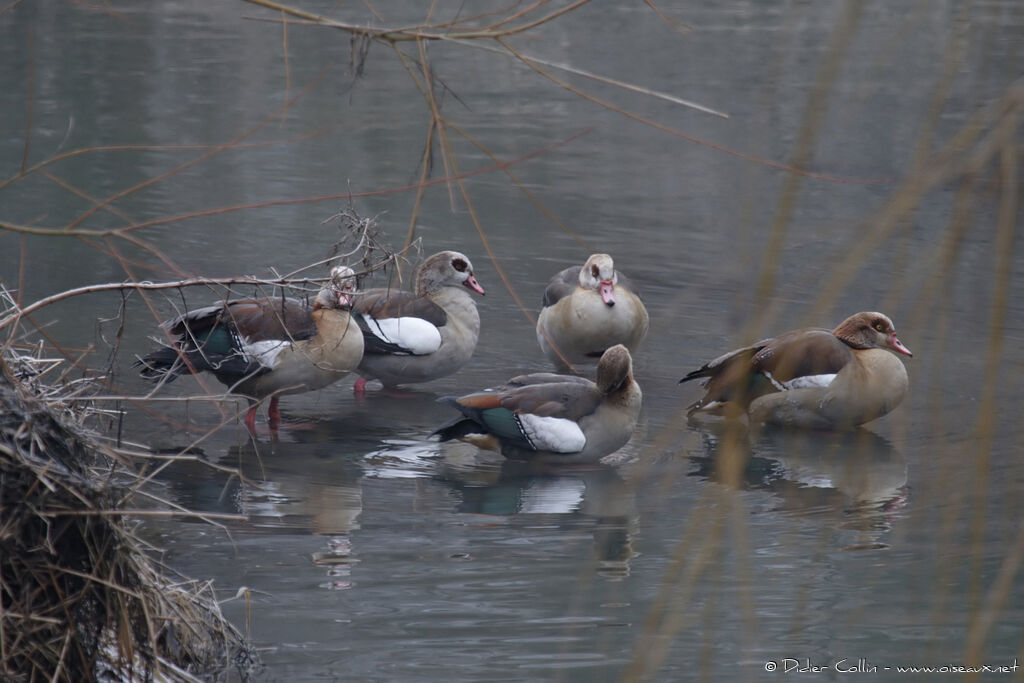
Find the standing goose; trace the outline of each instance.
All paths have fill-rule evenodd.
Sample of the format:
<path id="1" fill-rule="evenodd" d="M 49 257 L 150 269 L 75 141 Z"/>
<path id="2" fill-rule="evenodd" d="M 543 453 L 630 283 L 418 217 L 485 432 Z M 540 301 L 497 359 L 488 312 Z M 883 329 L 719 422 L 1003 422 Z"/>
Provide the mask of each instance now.
<path id="1" fill-rule="evenodd" d="M 724 354 L 685 376 L 681 382 L 704 377 L 705 395 L 689 407 L 688 416 L 700 411 L 727 410 L 728 403 L 747 412 L 753 424 L 773 424 L 822 429 L 852 428 L 887 414 L 901 402 L 908 390 L 908 377 L 904 364 L 889 351 L 912 357 L 911 351 L 899 340 L 892 321 L 882 313 L 862 312 L 849 317 L 833 330 L 807 329 L 791 331 Z"/>
<path id="2" fill-rule="evenodd" d="M 597 383 L 577 376 L 542 373 L 514 377 L 504 385 L 459 397 L 447 397 L 440 399 L 458 409 L 462 415 L 435 431 L 442 441 L 460 438 L 482 447 L 498 451 L 509 458 L 564 463 L 594 462 L 616 451 L 629 441 L 636 426 L 641 406 L 642 392 L 633 377 L 630 352 L 622 345 L 614 345 L 603 354 L 597 366 Z"/>
<path id="3" fill-rule="evenodd" d="M 233 393 L 245 396 L 251 404 L 244 421 L 249 430 L 254 430 L 258 401 L 269 396 L 268 417 L 271 429 L 280 424 L 279 396 L 316 390 L 331 384 L 356 368 L 363 353 L 363 337 L 348 312 L 355 289 L 355 273 L 349 267 L 339 266 L 331 270 L 331 282 L 318 292 L 311 311 L 302 301 L 274 297 L 233 300 L 189 312 L 161 325 L 177 338 L 173 345 L 160 348 L 137 361 L 142 376 L 155 381 L 172 381 L 181 374 L 209 371 Z"/>
<path id="4" fill-rule="evenodd" d="M 537 339 L 544 353 L 561 372 L 570 371 L 570 365 L 594 364 L 608 347 L 621 343 L 634 352 L 648 331 L 649 319 L 646 309 L 626 277 L 615 270 L 612 258 L 606 254 L 592 254 L 584 265 L 567 268 L 555 275 L 545 289 L 542 308 L 537 323 Z"/>
<path id="5" fill-rule="evenodd" d="M 472 264 L 464 254 L 453 251 L 444 251 L 428 257 L 417 270 L 415 292 L 398 291 L 390 289 L 373 289 L 359 293 L 353 305 L 353 315 L 363 332 L 365 351 L 357 372 L 362 375 L 353 388 L 357 392 L 364 392 L 367 379 L 378 379 L 387 387 L 428 381 L 454 373 L 471 358 L 479 338 L 480 318 L 470 291 L 483 295 L 484 291 L 474 277 Z"/>

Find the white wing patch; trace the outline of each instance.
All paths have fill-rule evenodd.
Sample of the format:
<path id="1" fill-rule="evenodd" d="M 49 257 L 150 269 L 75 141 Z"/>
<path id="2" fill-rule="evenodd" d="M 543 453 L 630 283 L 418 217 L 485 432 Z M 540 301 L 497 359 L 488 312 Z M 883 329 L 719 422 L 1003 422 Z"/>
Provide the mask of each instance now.
<path id="1" fill-rule="evenodd" d="M 835 378 L 836 374 L 830 374 L 812 375 L 797 377 L 787 381 L 781 382 L 774 378 L 770 372 L 765 372 L 764 374 L 778 391 L 783 391 L 801 388 L 828 387 Z"/>
<path id="2" fill-rule="evenodd" d="M 558 418 L 521 413 L 517 415 L 520 424 L 526 436 L 537 450 L 561 453 L 577 453 L 583 450 L 586 443 L 586 438 L 576 421 Z"/>
<path id="3" fill-rule="evenodd" d="M 292 343 L 286 340 L 267 340 L 249 343 L 243 342 L 243 350 L 247 356 L 256 360 L 262 365 L 268 368 L 273 369 L 276 365 L 277 357 L 283 349 Z"/>
<path id="4" fill-rule="evenodd" d="M 829 386 L 836 376 L 836 374 L 822 374 L 820 375 L 812 375 L 795 378 L 784 383 L 786 389 L 808 388 L 815 387 L 825 387 Z"/>
<path id="5" fill-rule="evenodd" d="M 423 355 L 435 352 L 441 347 L 441 334 L 437 327 L 423 319 L 415 317 L 406 317 L 378 319 L 368 316 L 363 316 L 371 332 L 385 342 L 399 346 L 412 355 Z"/>

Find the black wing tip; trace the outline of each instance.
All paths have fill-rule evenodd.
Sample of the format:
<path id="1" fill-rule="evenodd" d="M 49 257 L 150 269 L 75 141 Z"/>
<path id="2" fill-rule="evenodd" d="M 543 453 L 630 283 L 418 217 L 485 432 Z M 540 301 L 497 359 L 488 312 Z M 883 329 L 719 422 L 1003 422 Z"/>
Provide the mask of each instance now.
<path id="1" fill-rule="evenodd" d="M 487 432 L 475 421 L 468 417 L 460 415 L 439 427 L 428 436 L 432 437 L 437 436 L 441 442 L 458 439 L 471 434 L 486 434 Z"/>
<path id="2" fill-rule="evenodd" d="M 707 372 L 708 368 L 706 366 L 697 370 L 689 372 L 687 375 L 680 379 L 678 383 L 682 383 L 708 376 Z"/>
<path id="3" fill-rule="evenodd" d="M 140 377 L 155 382 L 162 381 L 171 382 L 183 372 L 183 368 L 178 349 L 167 346 L 141 357 L 137 357 L 131 366 L 139 369 Z"/>

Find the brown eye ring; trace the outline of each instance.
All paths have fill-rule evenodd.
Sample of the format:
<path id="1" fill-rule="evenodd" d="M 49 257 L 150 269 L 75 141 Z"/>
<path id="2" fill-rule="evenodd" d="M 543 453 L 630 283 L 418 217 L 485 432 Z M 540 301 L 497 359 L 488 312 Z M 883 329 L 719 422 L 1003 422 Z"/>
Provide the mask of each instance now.
<path id="1" fill-rule="evenodd" d="M 599 279 L 599 275 L 600 275 L 598 267 L 596 265 L 591 267 L 591 274 L 593 278 L 598 279 Z"/>
<path id="2" fill-rule="evenodd" d="M 452 260 L 452 265 L 454 269 L 458 272 L 464 272 L 467 270 L 468 266 L 467 262 L 462 259 L 457 259 Z"/>

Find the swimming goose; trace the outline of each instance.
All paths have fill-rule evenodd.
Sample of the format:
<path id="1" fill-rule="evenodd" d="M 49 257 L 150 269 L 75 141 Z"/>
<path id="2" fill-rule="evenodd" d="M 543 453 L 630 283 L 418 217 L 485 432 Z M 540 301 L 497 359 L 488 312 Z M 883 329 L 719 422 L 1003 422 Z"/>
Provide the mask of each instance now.
<path id="1" fill-rule="evenodd" d="M 244 422 L 253 431 L 258 401 L 270 396 L 268 415 L 270 427 L 275 428 L 280 424 L 279 396 L 316 390 L 332 383 L 355 369 L 363 355 L 363 336 L 348 313 L 356 282 L 354 273 L 349 267 L 339 266 L 331 270 L 331 282 L 320 290 L 311 309 L 299 300 L 273 297 L 233 300 L 191 311 L 162 325 L 177 340 L 170 346 L 165 346 L 138 360 L 142 376 L 155 381 L 171 381 L 181 374 L 209 371 L 233 393 L 245 396 L 251 403 Z"/>
<path id="2" fill-rule="evenodd" d="M 752 424 L 774 424 L 823 429 L 852 428 L 888 413 L 902 401 L 908 389 L 908 377 L 904 364 L 889 351 L 908 356 L 914 355 L 898 338 L 892 321 L 882 313 L 862 312 L 849 317 L 833 330 L 807 329 L 791 331 L 724 354 L 685 376 L 681 382 L 704 377 L 705 395 L 689 407 L 688 414 L 715 409 L 728 413 L 728 404 L 746 411 Z"/>
<path id="3" fill-rule="evenodd" d="M 570 371 L 570 365 L 594 364 L 608 347 L 621 343 L 634 352 L 648 331 L 649 319 L 646 309 L 626 277 L 615 270 L 612 258 L 606 254 L 592 254 L 582 267 L 576 266 L 564 269 L 551 279 L 544 292 L 543 306 L 537 321 L 537 339 L 544 353 L 560 371 Z"/>
<path id="4" fill-rule="evenodd" d="M 355 391 L 362 392 L 368 379 L 379 379 L 387 388 L 402 384 L 424 382 L 454 373 L 471 358 L 479 338 L 480 318 L 470 291 L 483 295 L 484 291 L 474 276 L 472 264 L 464 254 L 453 251 L 444 251 L 428 257 L 417 270 L 415 292 L 400 291 L 389 289 L 374 289 L 359 293 L 353 305 L 353 316 L 363 331 L 365 350 L 358 371 L 361 376 L 354 386 Z"/>
<path id="5" fill-rule="evenodd" d="M 459 397 L 447 397 L 440 399 L 458 409 L 463 414 L 435 431 L 442 441 L 457 438 L 500 452 L 508 458 L 564 463 L 594 462 L 616 451 L 629 441 L 636 426 L 641 406 L 642 392 L 633 377 L 630 352 L 622 345 L 615 345 L 604 353 L 597 365 L 597 383 L 578 376 L 542 373 L 514 377 L 504 385 Z"/>

